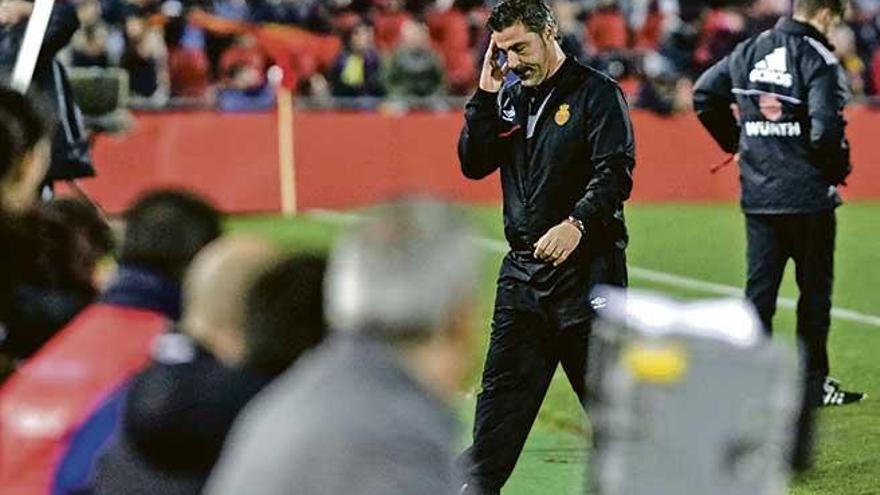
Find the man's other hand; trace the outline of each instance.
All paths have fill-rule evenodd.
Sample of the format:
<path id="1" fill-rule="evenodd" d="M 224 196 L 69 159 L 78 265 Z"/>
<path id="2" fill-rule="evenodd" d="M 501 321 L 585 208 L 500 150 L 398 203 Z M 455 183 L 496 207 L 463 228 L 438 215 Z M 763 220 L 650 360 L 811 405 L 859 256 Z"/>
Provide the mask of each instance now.
<path id="1" fill-rule="evenodd" d="M 535 249 L 534 256 L 542 261 L 552 262 L 554 266 L 558 266 L 565 262 L 566 260 L 579 244 L 583 234 L 575 225 L 566 220 L 552 228 L 534 244 Z"/>

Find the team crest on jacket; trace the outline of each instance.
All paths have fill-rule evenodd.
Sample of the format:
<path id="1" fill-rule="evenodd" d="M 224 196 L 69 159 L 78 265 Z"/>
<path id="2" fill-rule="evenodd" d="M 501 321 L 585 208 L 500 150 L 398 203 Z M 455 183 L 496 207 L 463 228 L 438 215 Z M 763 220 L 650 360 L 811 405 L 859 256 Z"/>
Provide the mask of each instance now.
<path id="1" fill-rule="evenodd" d="M 571 115 L 569 110 L 570 106 L 567 104 L 561 104 L 555 115 L 554 121 L 558 126 L 562 126 L 566 124 L 569 120 Z"/>

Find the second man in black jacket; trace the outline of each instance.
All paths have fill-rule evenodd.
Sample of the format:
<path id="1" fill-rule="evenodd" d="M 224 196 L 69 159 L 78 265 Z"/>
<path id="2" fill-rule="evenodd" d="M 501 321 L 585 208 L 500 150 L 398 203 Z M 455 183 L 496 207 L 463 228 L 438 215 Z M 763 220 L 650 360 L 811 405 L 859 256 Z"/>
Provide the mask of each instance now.
<path id="1" fill-rule="evenodd" d="M 795 0 L 793 18 L 782 18 L 775 27 L 738 45 L 731 54 L 710 69 L 697 81 L 693 103 L 700 120 L 723 149 L 739 155 L 742 195 L 741 206 L 746 216 L 748 269 L 746 296 L 755 306 L 767 332 L 771 332 L 779 286 L 789 257 L 794 260 L 800 295 L 797 311 L 797 333 L 806 356 L 807 400 L 814 405 L 839 405 L 862 400 L 863 394 L 843 391 L 829 375 L 827 344 L 830 319 L 836 225 L 835 209 L 841 202 L 836 188 L 844 182 L 851 170 L 843 110 L 850 96 L 846 79 L 827 37 L 845 13 L 847 0 Z"/>

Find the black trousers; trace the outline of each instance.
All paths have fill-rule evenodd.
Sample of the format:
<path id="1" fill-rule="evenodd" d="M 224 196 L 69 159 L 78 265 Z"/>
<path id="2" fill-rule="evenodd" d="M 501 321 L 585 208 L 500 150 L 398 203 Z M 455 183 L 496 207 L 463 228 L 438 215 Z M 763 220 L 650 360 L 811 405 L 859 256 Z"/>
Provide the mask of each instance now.
<path id="1" fill-rule="evenodd" d="M 797 285 L 800 291 L 797 307 L 797 335 L 805 363 L 808 396 L 821 392 L 821 386 L 829 372 L 827 341 L 829 332 L 836 230 L 836 217 L 833 211 L 805 214 L 765 215 L 746 214 L 748 273 L 746 295 L 756 308 L 766 332 L 772 333 L 772 319 L 775 313 L 779 286 L 788 260 L 794 259 Z"/>
<path id="2" fill-rule="evenodd" d="M 466 493 L 496 494 L 511 475 L 557 368 L 561 364 L 575 393 L 583 405 L 585 396 L 585 381 L 589 335 L 594 312 L 588 296 L 597 284 L 627 286 L 627 277 L 624 252 L 615 250 L 586 260 L 569 260 L 561 267 L 555 269 L 531 257 L 530 253 L 511 252 L 504 260 L 500 271 L 489 347 L 482 379 L 482 390 L 477 400 L 472 446 L 460 458 L 470 487 Z"/>

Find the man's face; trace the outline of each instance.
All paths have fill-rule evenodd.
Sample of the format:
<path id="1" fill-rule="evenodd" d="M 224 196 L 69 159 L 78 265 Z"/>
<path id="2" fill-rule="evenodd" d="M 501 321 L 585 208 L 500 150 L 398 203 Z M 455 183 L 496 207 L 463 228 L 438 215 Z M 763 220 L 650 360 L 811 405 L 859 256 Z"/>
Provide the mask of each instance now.
<path id="1" fill-rule="evenodd" d="M 499 32 L 493 32 L 492 37 L 499 51 L 505 54 L 508 68 L 520 78 L 524 86 L 537 86 L 546 79 L 551 69 L 553 41 L 551 31 L 541 34 L 531 31 L 519 22 Z"/>

